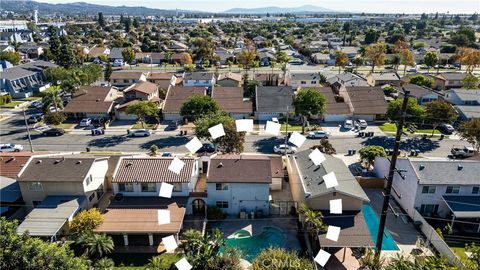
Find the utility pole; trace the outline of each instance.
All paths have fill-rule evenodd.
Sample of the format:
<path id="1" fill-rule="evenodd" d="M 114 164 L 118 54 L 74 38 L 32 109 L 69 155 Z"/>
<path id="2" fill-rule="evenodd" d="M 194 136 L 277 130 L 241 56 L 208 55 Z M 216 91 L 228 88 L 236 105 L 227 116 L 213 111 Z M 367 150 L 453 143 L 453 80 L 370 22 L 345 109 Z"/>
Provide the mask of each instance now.
<path id="1" fill-rule="evenodd" d="M 396 170 L 396 163 L 400 146 L 401 136 L 403 132 L 403 127 L 405 119 L 408 102 L 409 92 L 402 87 L 404 94 L 404 98 L 401 111 L 401 117 L 398 124 L 392 158 L 391 157 L 389 172 L 387 180 L 387 185 L 384 191 L 385 192 L 384 197 L 380 220 L 379 229 L 377 237 L 376 246 L 375 257 L 379 258 L 381 253 L 383 238 L 386 222 L 387 215 L 389 207 L 389 203 L 393 182 L 393 177 Z"/>
<path id="2" fill-rule="evenodd" d="M 24 118 L 25 126 L 27 131 L 30 148 L 30 150 L 33 154 L 34 152 L 34 151 L 31 138 L 30 132 L 26 116 L 25 111 L 24 107 L 23 110 L 22 108 Z"/>
<path id="3" fill-rule="evenodd" d="M 286 127 L 285 144 L 285 155 L 287 155 L 288 139 L 288 123 L 289 111 L 289 107 L 287 104 L 286 120 Z"/>

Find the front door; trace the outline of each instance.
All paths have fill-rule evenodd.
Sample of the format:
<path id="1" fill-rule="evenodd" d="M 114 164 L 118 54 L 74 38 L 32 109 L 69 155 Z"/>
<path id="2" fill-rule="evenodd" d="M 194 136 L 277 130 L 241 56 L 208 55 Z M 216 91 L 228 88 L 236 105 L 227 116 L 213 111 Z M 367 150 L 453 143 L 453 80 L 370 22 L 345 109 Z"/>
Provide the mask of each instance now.
<path id="1" fill-rule="evenodd" d="M 207 161 L 203 161 L 202 164 L 202 169 L 203 173 L 207 173 L 208 167 L 208 162 Z"/>
<path id="2" fill-rule="evenodd" d="M 205 202 L 201 199 L 194 199 L 192 203 L 192 211 L 194 215 L 204 215 L 205 213 Z"/>

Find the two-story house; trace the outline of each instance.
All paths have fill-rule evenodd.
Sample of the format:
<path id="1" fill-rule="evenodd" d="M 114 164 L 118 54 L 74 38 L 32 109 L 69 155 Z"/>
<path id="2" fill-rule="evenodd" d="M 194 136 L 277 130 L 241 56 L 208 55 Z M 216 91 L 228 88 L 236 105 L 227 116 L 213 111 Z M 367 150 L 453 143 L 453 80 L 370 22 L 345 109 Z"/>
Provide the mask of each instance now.
<path id="1" fill-rule="evenodd" d="M 445 99 L 453 105 L 459 114 L 461 120 L 466 120 L 476 118 L 480 118 L 480 90 L 462 89 L 453 89 L 445 92 Z"/>
<path id="2" fill-rule="evenodd" d="M 148 79 L 146 79 L 148 74 L 142 73 L 144 72 L 134 71 L 115 71 L 111 74 L 110 79 L 111 85 L 117 87 L 121 89 L 141 81 L 145 81 Z"/>
<path id="3" fill-rule="evenodd" d="M 462 86 L 462 81 L 467 75 L 467 73 L 453 72 L 447 72 L 445 73 L 441 73 L 435 76 L 432 76 L 435 82 L 435 88 L 439 90 L 448 90 L 454 88 L 461 88 Z"/>
<path id="4" fill-rule="evenodd" d="M 183 86 L 188 87 L 208 87 L 210 91 L 211 90 L 215 84 L 216 81 L 214 73 L 204 72 L 195 72 L 191 73 L 188 73 L 184 75 L 183 80 Z"/>
<path id="5" fill-rule="evenodd" d="M 291 73 L 287 75 L 287 80 L 286 84 L 294 89 L 296 89 L 300 87 L 320 87 L 321 85 L 321 78 L 320 73 L 316 72 L 307 73 L 303 73 L 295 72 L 296 73 Z"/>
<path id="6" fill-rule="evenodd" d="M 257 86 L 255 94 L 256 102 L 256 107 L 255 116 L 257 120 L 262 121 L 266 121 L 270 120 L 274 117 L 278 118 L 284 116 L 289 110 L 293 110 L 293 91 L 292 87 L 288 86 Z"/>

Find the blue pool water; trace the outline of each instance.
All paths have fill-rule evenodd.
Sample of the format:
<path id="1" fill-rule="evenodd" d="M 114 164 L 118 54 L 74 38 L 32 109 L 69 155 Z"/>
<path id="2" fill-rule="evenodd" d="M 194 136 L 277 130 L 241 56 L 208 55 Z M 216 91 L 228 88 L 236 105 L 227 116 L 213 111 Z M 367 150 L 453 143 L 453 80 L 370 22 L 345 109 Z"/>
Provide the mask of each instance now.
<path id="1" fill-rule="evenodd" d="M 262 231 L 263 232 L 258 235 L 251 236 L 247 231 L 243 230 L 238 231 L 234 233 L 234 238 L 226 238 L 226 247 L 234 248 L 241 251 L 241 257 L 244 258 L 250 262 L 252 262 L 259 253 L 264 249 L 271 247 L 283 247 L 285 243 L 286 238 L 282 230 L 272 227 L 264 227 Z"/>
<path id="2" fill-rule="evenodd" d="M 364 204 L 362 208 L 362 212 L 366 223 L 373 241 L 376 245 L 376 243 L 379 227 L 379 219 L 376 214 L 372 207 L 368 204 Z M 385 230 L 382 243 L 382 250 L 391 250 L 389 251 L 395 250 L 399 250 L 399 249 L 395 242 L 387 230 Z"/>

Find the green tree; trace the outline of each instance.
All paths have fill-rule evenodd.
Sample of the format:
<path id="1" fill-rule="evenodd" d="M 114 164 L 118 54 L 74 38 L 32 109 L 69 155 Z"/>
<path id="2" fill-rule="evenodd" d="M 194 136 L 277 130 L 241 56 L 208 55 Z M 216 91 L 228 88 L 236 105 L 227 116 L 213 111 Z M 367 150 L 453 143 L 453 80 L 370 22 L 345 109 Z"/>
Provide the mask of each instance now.
<path id="1" fill-rule="evenodd" d="M 373 165 L 376 157 L 385 157 L 386 155 L 384 148 L 381 146 L 374 145 L 370 146 L 366 146 L 360 149 L 359 151 L 360 159 L 363 161 L 367 162 L 367 168 L 370 168 L 370 165 Z"/>
<path id="2" fill-rule="evenodd" d="M 95 263 L 94 268 L 96 270 L 113 270 L 115 267 L 114 261 L 112 259 L 108 258 L 104 258 L 100 259 Z"/>
<path id="3" fill-rule="evenodd" d="M 125 62 L 129 63 L 130 66 L 130 64 L 135 58 L 135 53 L 132 48 L 126 48 L 122 50 L 122 56 Z"/>
<path id="4" fill-rule="evenodd" d="M 368 270 L 378 270 L 382 269 L 385 264 L 385 258 L 380 256 L 376 256 L 373 250 L 369 248 L 366 248 L 365 251 L 364 255 L 359 260 L 361 268 L 359 269 Z"/>
<path id="5" fill-rule="evenodd" d="M 317 242 L 317 238 L 319 233 L 326 230 L 327 229 L 327 225 L 322 221 L 323 216 L 321 212 L 319 211 L 315 211 L 311 209 L 305 204 L 304 203 L 300 205 L 299 212 L 303 217 L 305 224 L 305 228 L 308 233 L 311 240 L 313 239 L 313 240 L 315 244 Z"/>
<path id="6" fill-rule="evenodd" d="M 99 12 L 98 15 L 98 23 L 102 28 L 105 27 L 105 22 L 103 14 L 103 12 Z"/>
<path id="7" fill-rule="evenodd" d="M 230 72 L 231 70 L 231 66 L 232 68 L 233 62 L 231 60 L 227 60 L 227 62 L 226 63 L 229 69 Z"/>
<path id="8" fill-rule="evenodd" d="M 474 265 L 476 265 L 477 269 L 480 269 L 480 246 L 474 243 L 470 243 L 472 244 L 467 244 L 465 247 L 466 251 L 471 253 L 470 257 L 469 255 L 469 260 L 473 262 Z"/>
<path id="9" fill-rule="evenodd" d="M 425 110 L 422 106 L 418 105 L 417 100 L 414 98 L 410 97 L 408 101 L 406 114 L 407 112 L 407 119 L 412 121 L 419 122 L 424 118 L 425 114 Z M 403 102 L 403 98 L 399 98 L 393 101 L 392 101 L 388 104 L 387 113 L 386 113 L 388 117 L 392 120 L 396 120 L 400 118 L 401 114 L 401 107 Z"/>
<path id="10" fill-rule="evenodd" d="M 87 232 L 91 232 L 100 225 L 101 225 L 103 221 L 103 217 L 98 208 L 90 208 L 92 209 L 82 211 L 73 218 L 70 222 L 69 226 L 71 233 L 76 235 L 78 234 L 82 234 Z"/>
<path id="11" fill-rule="evenodd" d="M 295 108 L 295 113 L 301 116 L 302 122 L 302 133 L 304 133 L 305 121 L 304 117 L 307 116 L 320 114 L 324 112 L 326 105 L 326 99 L 324 95 L 318 91 L 312 88 L 307 88 L 299 90 L 293 101 L 293 104 Z"/>
<path id="12" fill-rule="evenodd" d="M 429 73 L 430 68 L 434 67 L 437 63 L 438 61 L 438 57 L 435 51 L 430 51 L 426 53 L 424 57 L 424 61 L 427 66 L 428 70 L 427 72 Z"/>
<path id="13" fill-rule="evenodd" d="M 104 234 L 99 234 L 88 232 L 90 233 L 85 233 L 79 236 L 76 241 L 76 244 L 83 248 L 84 252 L 84 256 L 87 256 L 95 261 L 99 259 L 103 256 L 110 253 L 114 250 L 114 243 L 111 237 Z"/>
<path id="14" fill-rule="evenodd" d="M 49 50 L 53 58 L 51 60 L 57 61 L 57 60 L 60 56 L 60 51 L 61 43 L 60 39 L 58 35 L 58 30 L 54 25 L 53 27 L 52 25 L 48 27 L 47 34 L 49 37 Z"/>
<path id="15" fill-rule="evenodd" d="M 335 62 L 335 66 L 336 66 L 339 68 L 338 71 L 339 75 L 341 71 L 341 68 L 347 65 L 348 63 L 348 59 L 347 54 L 341 51 L 337 50 L 336 53 Z"/>
<path id="16" fill-rule="evenodd" d="M 252 66 L 255 59 L 257 55 L 256 52 L 257 51 L 253 48 L 254 49 L 245 49 L 243 50 L 236 56 L 238 64 L 246 70 L 249 70 Z"/>
<path id="17" fill-rule="evenodd" d="M 214 113 L 218 111 L 219 107 L 217 103 L 214 99 L 209 96 L 194 95 L 188 100 L 183 103 L 180 112 L 181 115 L 191 121 L 196 119 L 206 114 L 210 113 Z"/>
<path id="18" fill-rule="evenodd" d="M 372 28 L 369 28 L 365 33 L 365 44 L 369 44 L 376 43 L 378 40 L 380 36 L 380 33 L 376 30 Z"/>
<path id="19" fill-rule="evenodd" d="M 62 109 L 63 109 L 63 103 L 62 99 L 60 95 L 60 91 L 55 88 L 53 88 L 43 92 L 42 102 L 43 106 L 43 111 L 46 112 L 50 112 L 51 107 L 55 108 L 56 113 Z"/>
<path id="20" fill-rule="evenodd" d="M 127 114 L 135 115 L 137 116 L 137 120 L 141 122 L 142 126 L 142 128 L 146 128 L 144 127 L 145 119 L 148 117 L 152 117 L 152 118 L 157 116 L 159 111 L 157 104 L 151 101 L 144 101 L 136 100 L 138 101 L 134 101 L 129 105 L 127 106 L 126 111 Z"/>
<path id="21" fill-rule="evenodd" d="M 479 151 L 480 149 L 480 119 L 469 119 L 471 120 L 462 123 L 457 130 L 457 131 L 461 137 L 463 139 L 472 144 L 477 151 Z"/>
<path id="22" fill-rule="evenodd" d="M 480 84 L 479 80 L 476 76 L 471 74 L 468 74 L 463 78 L 461 83 L 463 88 L 468 89 L 478 89 Z"/>
<path id="23" fill-rule="evenodd" d="M 408 66 L 413 66 L 415 65 L 414 56 L 412 52 L 408 48 L 404 48 L 401 52 L 401 64 L 404 65 L 404 75 L 405 77 L 407 65 Z"/>
<path id="24" fill-rule="evenodd" d="M 21 57 L 19 53 L 18 52 L 2 51 L 4 52 L 0 52 L 0 60 L 5 60 L 9 62 L 14 65 L 18 65 L 20 63 Z"/>
<path id="25" fill-rule="evenodd" d="M 168 261 L 163 258 L 165 257 L 159 256 L 155 256 L 151 258 L 146 266 L 146 270 L 169 270 L 171 266 Z"/>
<path id="26" fill-rule="evenodd" d="M 372 68 L 371 73 L 373 73 L 376 66 L 381 66 L 385 64 L 386 56 L 386 46 L 385 44 L 380 42 L 381 43 L 370 44 L 365 50 L 365 54 L 364 52 L 365 57 L 370 63 Z"/>
<path id="27" fill-rule="evenodd" d="M 68 69 L 69 68 L 77 67 L 79 63 L 75 48 L 71 42 L 70 38 L 67 36 L 61 36 L 60 39 L 61 45 L 58 52 L 56 60 L 57 64 L 63 67 Z"/>
<path id="28" fill-rule="evenodd" d="M 108 63 L 105 69 L 104 74 L 104 78 L 106 81 L 110 81 L 110 77 L 113 72 L 112 65 L 109 63 Z"/>
<path id="29" fill-rule="evenodd" d="M 324 139 L 321 139 L 318 145 L 315 145 L 309 148 L 313 150 L 317 149 L 321 152 L 329 155 L 333 155 L 336 154 L 336 150 L 333 146 L 328 140 L 329 139 L 322 138 Z"/>
<path id="30" fill-rule="evenodd" d="M 18 225 L 18 221 L 9 221 L 4 217 L 0 217 L 0 269 L 20 269 L 27 270 L 48 269 L 71 270 L 88 270 L 88 265 L 87 261 L 81 258 L 75 257 L 68 244 L 59 242 L 54 243 L 46 242 L 38 238 L 30 237 L 27 233 L 17 234 Z"/>
<path id="31" fill-rule="evenodd" d="M 62 123 L 66 120 L 66 117 L 64 113 L 62 112 L 47 112 L 45 115 L 44 120 L 46 123 L 51 124 L 58 125 Z"/>
<path id="32" fill-rule="evenodd" d="M 271 269 L 280 270 L 296 270 L 315 269 L 315 267 L 309 259 L 299 257 L 297 253 L 293 251 L 289 251 L 285 249 L 279 248 L 269 248 L 261 251 L 258 255 L 254 260 L 252 264 L 252 270 L 273 270 Z"/>
<path id="33" fill-rule="evenodd" d="M 451 123 L 457 119 L 457 114 L 455 110 L 450 103 L 444 100 L 440 99 L 434 101 L 428 102 L 425 106 L 425 118 L 426 122 L 431 124 L 433 128 L 432 127 L 432 132 L 431 136 L 433 136 L 437 126 L 443 123 Z"/>
<path id="34" fill-rule="evenodd" d="M 195 122 L 195 133 L 199 139 L 206 139 L 210 141 L 216 145 L 219 151 L 226 153 L 239 153 L 243 152 L 245 139 L 245 132 L 237 132 L 236 129 L 235 120 L 225 112 L 218 112 L 206 114 L 199 118 Z M 224 129 L 225 135 L 216 139 L 212 139 L 208 129 L 218 124 L 222 124 Z"/>
<path id="35" fill-rule="evenodd" d="M 421 86 L 424 86 L 430 88 L 433 86 L 434 82 L 435 81 L 431 78 L 428 78 L 422 75 L 417 75 L 410 78 L 409 83 Z"/>
<path id="36" fill-rule="evenodd" d="M 185 72 L 190 73 L 191 73 L 195 70 L 195 66 L 192 64 L 188 64 L 184 66 Z"/>
<path id="37" fill-rule="evenodd" d="M 389 263 L 384 269 L 387 270 L 411 270 L 418 269 L 417 266 L 414 261 L 402 255 L 398 254 L 393 258 L 391 259 Z"/>

